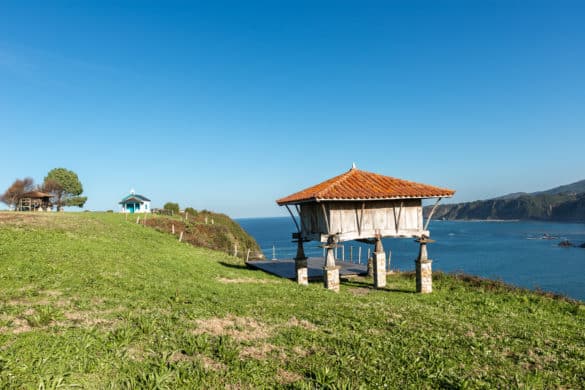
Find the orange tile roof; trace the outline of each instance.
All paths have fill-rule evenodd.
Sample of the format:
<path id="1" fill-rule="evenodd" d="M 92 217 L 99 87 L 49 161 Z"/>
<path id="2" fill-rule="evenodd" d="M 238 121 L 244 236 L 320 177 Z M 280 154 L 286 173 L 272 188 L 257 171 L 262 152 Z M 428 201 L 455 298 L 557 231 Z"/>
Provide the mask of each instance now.
<path id="1" fill-rule="evenodd" d="M 340 175 L 276 201 L 278 205 L 295 204 L 313 201 L 338 200 L 382 200 L 412 198 L 451 197 L 456 192 L 452 190 L 381 175 L 353 168 Z"/>

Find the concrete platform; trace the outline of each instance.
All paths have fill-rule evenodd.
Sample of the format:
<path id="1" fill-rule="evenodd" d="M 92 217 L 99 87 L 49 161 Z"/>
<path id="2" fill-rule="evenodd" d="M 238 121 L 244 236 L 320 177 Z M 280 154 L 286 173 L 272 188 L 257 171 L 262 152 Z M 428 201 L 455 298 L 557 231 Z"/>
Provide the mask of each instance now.
<path id="1" fill-rule="evenodd" d="M 284 260 L 266 261 L 250 261 L 246 263 L 249 267 L 261 270 L 274 275 L 290 279 L 296 279 L 296 274 L 294 260 L 292 259 L 282 259 Z M 323 257 L 312 257 L 308 259 L 308 276 L 309 280 L 323 280 L 323 268 L 325 261 Z M 340 276 L 359 275 L 367 275 L 367 265 L 355 264 L 345 262 L 337 261 L 336 265 L 340 267 Z"/>

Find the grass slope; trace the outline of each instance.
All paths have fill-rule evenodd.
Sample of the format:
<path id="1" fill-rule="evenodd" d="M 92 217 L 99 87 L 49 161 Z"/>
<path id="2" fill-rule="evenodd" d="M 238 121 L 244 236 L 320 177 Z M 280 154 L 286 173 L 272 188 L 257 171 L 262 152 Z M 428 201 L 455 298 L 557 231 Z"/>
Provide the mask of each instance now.
<path id="1" fill-rule="evenodd" d="M 114 214 L 56 214 L 44 215 L 0 213 L 0 388 L 52 388 L 74 386 L 89 388 L 255 388 L 259 387 L 330 388 L 426 388 L 491 388 L 495 387 L 580 388 L 585 382 L 584 306 L 580 303 L 547 297 L 486 282 L 470 283 L 445 274 L 436 278 L 435 291 L 432 295 L 414 295 L 414 281 L 410 275 L 389 275 L 387 290 L 370 290 L 368 280 L 359 279 L 343 283 L 340 294 L 328 292 L 317 283 L 306 287 L 242 267 L 241 261 L 221 253 L 177 242 L 175 237 L 131 223 Z"/>
<path id="2" fill-rule="evenodd" d="M 237 249 L 236 256 L 246 259 L 249 249 L 250 253 L 250 258 L 257 258 L 261 252 L 260 248 L 253 237 L 252 237 L 236 222 L 226 215 L 207 211 L 202 211 L 194 215 L 190 215 L 182 214 L 173 216 L 169 216 L 152 214 L 147 218 L 142 220 L 142 223 L 163 232 L 170 233 L 173 225 L 175 228 L 175 234 L 179 235 L 182 231 L 183 235 L 182 240 L 196 246 L 222 251 L 233 255 L 235 246 Z"/>

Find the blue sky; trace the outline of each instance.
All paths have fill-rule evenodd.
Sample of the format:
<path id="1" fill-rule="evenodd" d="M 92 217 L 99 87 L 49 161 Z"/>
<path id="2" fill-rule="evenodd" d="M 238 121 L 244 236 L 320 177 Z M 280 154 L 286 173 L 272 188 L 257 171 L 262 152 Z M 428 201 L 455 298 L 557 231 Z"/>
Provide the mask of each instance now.
<path id="1" fill-rule="evenodd" d="M 151 198 L 155 207 L 171 201 L 201 209 L 206 208 L 239 217 L 284 215 L 273 200 L 348 170 L 354 161 L 363 170 L 456 189 L 455 201 L 468 201 L 519 191 L 535 191 L 584 179 L 585 153 L 585 3 L 580 1 L 369 1 L 159 2 L 52 2 L 4 1 L 0 3 L 0 190 L 7 188 L 15 178 L 31 176 L 39 183 L 50 169 L 63 166 L 79 174 L 88 197 L 87 210 L 116 209 L 117 203 L 131 188 Z"/>

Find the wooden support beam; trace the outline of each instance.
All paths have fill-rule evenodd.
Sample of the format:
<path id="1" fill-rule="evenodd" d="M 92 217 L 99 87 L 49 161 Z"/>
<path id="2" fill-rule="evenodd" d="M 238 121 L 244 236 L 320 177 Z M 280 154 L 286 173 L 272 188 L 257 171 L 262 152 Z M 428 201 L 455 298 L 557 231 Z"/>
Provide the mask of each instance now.
<path id="1" fill-rule="evenodd" d="M 362 202 L 361 205 L 361 211 L 358 218 L 358 233 L 361 237 L 363 218 L 365 206 L 365 202 Z M 357 213 L 357 208 L 356 210 L 356 215 Z"/>
<path id="2" fill-rule="evenodd" d="M 325 220 L 326 225 L 327 229 L 327 233 L 330 234 L 331 232 L 331 228 L 325 205 L 324 203 L 321 203 L 321 206 Z"/>
<path id="3" fill-rule="evenodd" d="M 439 197 L 431 210 L 431 211 L 424 226 L 423 230 L 426 231 L 433 215 L 439 203 L 442 199 L 443 198 Z"/>
<path id="4" fill-rule="evenodd" d="M 301 233 L 301 229 L 297 221 L 289 207 L 289 205 L 285 205 L 287 210 L 291 216 L 295 225 L 297 229 L 297 232 Z"/>
<path id="5" fill-rule="evenodd" d="M 400 225 L 400 221 L 404 203 L 405 202 L 401 201 L 398 216 L 396 216 L 396 208 L 397 207 L 393 206 L 393 210 L 395 222 L 395 229 L 397 233 L 398 233 Z"/>

